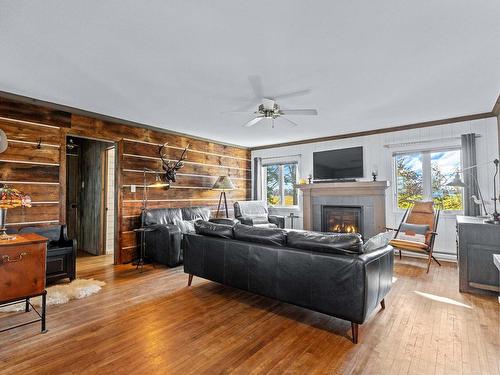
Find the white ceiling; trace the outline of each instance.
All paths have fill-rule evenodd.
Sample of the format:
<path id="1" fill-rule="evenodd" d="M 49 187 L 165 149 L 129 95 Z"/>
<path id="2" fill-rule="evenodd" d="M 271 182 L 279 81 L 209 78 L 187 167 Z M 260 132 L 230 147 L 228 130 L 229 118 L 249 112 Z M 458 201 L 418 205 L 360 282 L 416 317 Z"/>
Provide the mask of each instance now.
<path id="1" fill-rule="evenodd" d="M 398 125 L 491 111 L 500 89 L 500 1 L 466 0 L 403 1 L 399 0 L 373 1 L 236 0 L 192 1 L 83 0 L 79 1 L 14 1 L 0 0 L 0 90 L 36 98 L 142 123 L 244 146 L 254 146 Z M 301 126 L 293 128 L 278 124 L 273 130 L 269 123 L 249 128 L 241 127 L 252 115 L 220 113 L 245 106 L 254 97 L 248 76 L 261 76 L 266 96 L 297 90 L 313 89 L 309 95 L 280 101 L 281 106 L 288 108 L 318 108 L 319 117 L 293 117 Z"/>

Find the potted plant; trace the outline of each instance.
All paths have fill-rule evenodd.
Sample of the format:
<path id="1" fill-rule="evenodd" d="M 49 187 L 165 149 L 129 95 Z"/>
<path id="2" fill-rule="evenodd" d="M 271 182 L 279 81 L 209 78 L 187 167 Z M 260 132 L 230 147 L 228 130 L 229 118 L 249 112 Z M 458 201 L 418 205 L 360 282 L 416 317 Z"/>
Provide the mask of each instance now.
<path id="1" fill-rule="evenodd" d="M 31 207 L 31 197 L 27 194 L 23 193 L 16 189 L 10 187 L 4 184 L 0 189 L 0 240 L 5 240 L 12 239 L 12 237 L 7 235 L 6 230 L 6 221 L 7 211 L 9 208 L 24 207 Z"/>

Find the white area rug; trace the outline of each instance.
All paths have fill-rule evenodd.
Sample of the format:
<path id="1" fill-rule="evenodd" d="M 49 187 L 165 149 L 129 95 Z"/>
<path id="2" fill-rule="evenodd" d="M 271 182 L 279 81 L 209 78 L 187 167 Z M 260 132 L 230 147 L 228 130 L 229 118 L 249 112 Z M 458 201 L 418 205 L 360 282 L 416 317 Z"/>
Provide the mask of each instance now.
<path id="1" fill-rule="evenodd" d="M 47 288 L 47 305 L 67 304 L 71 299 L 81 299 L 92 295 L 98 293 L 105 284 L 105 282 L 92 279 L 74 279 L 71 283 L 65 284 L 58 284 Z M 24 301 L 16 304 L 0 308 L 0 312 L 7 312 L 24 311 L 25 305 Z M 30 302 L 36 307 L 41 306 L 41 297 L 31 298 Z"/>

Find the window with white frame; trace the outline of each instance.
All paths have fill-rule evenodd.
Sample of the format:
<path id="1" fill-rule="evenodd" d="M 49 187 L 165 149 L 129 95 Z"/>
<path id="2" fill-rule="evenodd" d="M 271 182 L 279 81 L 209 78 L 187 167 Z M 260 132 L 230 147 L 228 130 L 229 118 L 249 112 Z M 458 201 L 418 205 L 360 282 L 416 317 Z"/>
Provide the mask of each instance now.
<path id="1" fill-rule="evenodd" d="M 266 198 L 268 205 L 273 206 L 294 206 L 298 205 L 298 190 L 296 186 L 298 179 L 298 162 L 293 162 L 291 163 L 269 164 L 263 166 L 262 180 L 263 182 L 263 192 Z"/>
<path id="2" fill-rule="evenodd" d="M 396 197 L 396 207 L 399 209 L 405 209 L 411 206 L 413 201 L 424 200 L 433 200 L 435 206 L 443 210 L 450 211 L 463 211 L 463 193 L 461 188 L 446 186 L 455 172 L 461 169 L 461 153 L 460 149 L 440 149 L 428 151 L 419 151 L 394 154 Z"/>

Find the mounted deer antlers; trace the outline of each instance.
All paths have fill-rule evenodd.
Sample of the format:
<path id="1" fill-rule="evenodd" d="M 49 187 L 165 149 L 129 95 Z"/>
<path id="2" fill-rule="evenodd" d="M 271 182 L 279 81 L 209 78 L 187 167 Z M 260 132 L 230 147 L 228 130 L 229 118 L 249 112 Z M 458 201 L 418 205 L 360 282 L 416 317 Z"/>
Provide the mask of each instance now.
<path id="1" fill-rule="evenodd" d="M 182 153 L 180 158 L 176 161 L 172 160 L 168 160 L 164 151 L 168 144 L 167 142 L 159 147 L 159 153 L 162 163 L 162 168 L 165 173 L 164 177 L 165 181 L 169 183 L 172 182 L 176 182 L 176 172 L 185 165 L 183 161 L 186 159 L 188 149 L 190 146 L 189 144 L 185 147 Z"/>

